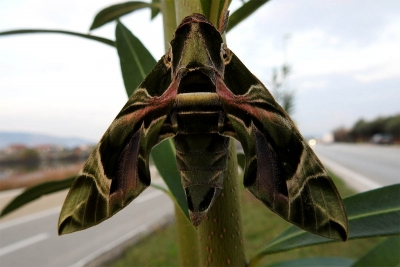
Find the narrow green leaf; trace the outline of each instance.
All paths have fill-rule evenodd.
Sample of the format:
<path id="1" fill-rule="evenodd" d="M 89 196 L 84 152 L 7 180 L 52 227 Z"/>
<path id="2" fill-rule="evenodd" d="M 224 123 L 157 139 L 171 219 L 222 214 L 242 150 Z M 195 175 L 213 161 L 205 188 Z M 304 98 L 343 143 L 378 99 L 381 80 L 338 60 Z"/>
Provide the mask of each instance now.
<path id="1" fill-rule="evenodd" d="M 76 177 L 74 175 L 63 180 L 46 182 L 28 188 L 23 192 L 12 200 L 11 202 L 7 204 L 1 212 L 0 217 L 4 216 L 9 213 L 21 207 L 26 204 L 35 200 L 45 195 L 69 188 Z"/>
<path id="2" fill-rule="evenodd" d="M 400 262 L 400 236 L 394 236 L 388 238 L 376 246 L 372 249 L 366 254 L 355 262 L 351 267 L 377 266 L 383 266 L 388 267 L 395 266 L 399 266 Z"/>
<path id="3" fill-rule="evenodd" d="M 237 157 L 238 163 L 242 170 L 244 171 L 245 167 L 245 156 L 243 152 L 244 151 L 237 151 Z"/>
<path id="4" fill-rule="evenodd" d="M 168 139 L 158 145 L 154 147 L 151 153 L 153 161 L 159 172 L 169 189 L 183 213 L 189 221 L 188 208 L 186 198 L 181 182 L 181 177 L 177 167 L 175 155 L 175 150 L 171 139 Z"/>
<path id="5" fill-rule="evenodd" d="M 225 4 L 228 9 L 231 2 L 231 0 L 200 0 L 201 5 L 202 7 L 203 13 L 210 21 L 212 23 L 217 27 L 219 27 L 219 24 L 220 16 L 224 14 L 225 11 L 223 11 Z"/>
<path id="6" fill-rule="evenodd" d="M 119 21 L 116 28 L 116 45 L 120 61 L 121 70 L 125 86 L 128 96 L 130 96 L 144 79 L 156 64 L 156 61 L 150 53 L 142 43 Z"/>
<path id="7" fill-rule="evenodd" d="M 228 26 L 226 31 L 228 32 L 238 24 L 249 16 L 259 8 L 263 5 L 269 1 L 270 0 L 251 0 L 247 2 L 246 2 L 229 17 L 229 21 Z"/>
<path id="8" fill-rule="evenodd" d="M 392 235 L 396 235 L 400 234 L 400 184 L 396 184 L 390 186 L 384 187 L 354 195 L 344 199 L 343 201 L 348 215 L 350 232 L 349 239 L 364 238 L 368 237 Z M 306 246 L 336 241 L 308 233 L 294 226 L 291 226 L 263 247 L 251 261 L 257 262 L 261 258 L 266 255 Z"/>
<path id="9" fill-rule="evenodd" d="M 305 259 L 299 259 L 268 264 L 267 267 L 290 267 L 297 266 L 318 267 L 330 267 L 335 266 L 346 267 L 351 266 L 351 265 L 354 261 L 353 259 L 339 258 L 307 258 Z"/>
<path id="10" fill-rule="evenodd" d="M 113 5 L 102 10 L 96 15 L 94 20 L 89 30 L 93 30 L 109 22 L 117 19 L 122 16 L 143 8 L 152 8 L 152 17 L 153 15 L 153 10 L 158 10 L 158 13 L 160 7 L 159 3 L 154 3 L 158 1 L 154 1 L 149 3 L 137 1 L 130 1 L 124 3 Z"/>
<path id="11" fill-rule="evenodd" d="M 211 4 L 209 13 L 209 17 L 208 17 L 211 23 L 213 23 L 217 28 L 218 26 L 219 12 L 219 8 L 221 4 L 223 5 L 222 1 L 220 0 L 210 0 Z M 203 6 L 204 6 L 203 2 L 202 5 Z"/>
<path id="12" fill-rule="evenodd" d="M 153 19 L 159 14 L 160 10 L 160 0 L 152 0 L 152 3 L 154 6 L 158 6 L 156 7 L 152 7 L 151 10 L 151 19 Z"/>
<path id="13" fill-rule="evenodd" d="M 152 183 L 151 184 L 150 186 L 161 191 L 162 191 L 168 195 L 174 200 L 173 198 L 174 198 L 171 193 L 168 189 L 162 186 Z"/>
<path id="14" fill-rule="evenodd" d="M 38 33 L 57 33 L 71 35 L 81 37 L 92 40 L 98 41 L 105 44 L 112 46 L 115 46 L 115 42 L 111 40 L 102 37 L 94 36 L 87 34 L 78 33 L 74 32 L 59 30 L 55 30 L 35 29 L 24 29 L 20 30 L 16 30 L 3 32 L 0 32 L 0 36 L 10 35 L 17 34 Z"/>
<path id="15" fill-rule="evenodd" d="M 210 13 L 212 1 L 208 0 L 200 0 L 200 3 L 202 8 L 202 12 L 208 19 L 210 15 Z"/>

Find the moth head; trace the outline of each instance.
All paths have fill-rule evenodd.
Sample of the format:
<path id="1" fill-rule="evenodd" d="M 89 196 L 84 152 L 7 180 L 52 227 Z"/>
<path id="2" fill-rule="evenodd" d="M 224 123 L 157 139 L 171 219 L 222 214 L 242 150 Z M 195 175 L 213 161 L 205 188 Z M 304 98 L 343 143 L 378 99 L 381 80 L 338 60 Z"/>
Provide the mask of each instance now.
<path id="1" fill-rule="evenodd" d="M 225 65 L 225 61 L 224 57 L 229 57 L 229 51 L 223 43 L 223 40 L 219 31 L 208 21 L 206 17 L 200 14 L 193 14 L 192 16 L 186 17 L 178 27 L 171 43 L 171 49 L 170 54 L 166 53 L 166 57 L 171 59 L 172 75 L 176 77 L 180 75 L 186 75 L 188 72 L 200 70 L 208 76 L 218 75 L 223 76 Z"/>
<path id="2" fill-rule="evenodd" d="M 226 65 L 231 61 L 232 55 L 231 51 L 228 48 L 225 43 L 222 43 L 221 46 L 220 52 L 220 56 L 224 65 Z"/>
<path id="3" fill-rule="evenodd" d="M 165 65 L 168 69 L 171 68 L 172 62 L 172 51 L 171 47 L 170 47 L 167 52 L 164 56 L 164 63 Z"/>

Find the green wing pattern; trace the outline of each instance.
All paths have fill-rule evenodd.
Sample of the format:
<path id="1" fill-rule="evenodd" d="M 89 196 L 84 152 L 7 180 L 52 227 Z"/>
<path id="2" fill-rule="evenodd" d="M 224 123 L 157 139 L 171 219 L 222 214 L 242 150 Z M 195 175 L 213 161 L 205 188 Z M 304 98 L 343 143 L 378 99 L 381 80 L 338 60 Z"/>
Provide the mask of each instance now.
<path id="1" fill-rule="evenodd" d="M 175 83 L 171 83 L 171 73 L 164 63 L 164 59 L 161 59 L 152 71 L 131 97 L 112 123 L 92 153 L 72 185 L 63 206 L 59 219 L 59 234 L 64 234 L 88 228 L 97 224 L 112 216 L 128 204 L 150 185 L 149 158 L 151 149 L 162 140 L 159 134 L 164 121 L 169 113 L 173 103 L 177 89 Z"/>
<path id="2" fill-rule="evenodd" d="M 226 65 L 224 79 L 218 78 L 216 89 L 221 101 L 224 110 L 234 130 L 224 134 L 232 136 L 241 141 L 245 154 L 245 165 L 244 184 L 247 189 L 273 211 L 288 221 L 307 231 L 330 238 L 346 240 L 348 231 L 347 217 L 339 194 L 327 172 L 285 111 L 279 106 L 265 87 L 240 61 L 232 52 L 230 62 Z"/>

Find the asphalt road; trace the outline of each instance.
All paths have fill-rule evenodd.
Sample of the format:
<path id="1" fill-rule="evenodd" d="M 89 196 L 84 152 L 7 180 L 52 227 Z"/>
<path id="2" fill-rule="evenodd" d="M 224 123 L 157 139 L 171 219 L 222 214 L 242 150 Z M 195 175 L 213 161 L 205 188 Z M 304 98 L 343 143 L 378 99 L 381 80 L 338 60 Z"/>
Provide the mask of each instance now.
<path id="1" fill-rule="evenodd" d="M 365 191 L 392 184 L 400 183 L 400 146 L 384 146 L 368 144 L 359 145 L 357 144 L 333 144 L 325 145 L 318 144 L 312 147 L 316 153 L 326 167 L 344 179 L 350 186 L 358 191 Z"/>
<path id="2" fill-rule="evenodd" d="M 58 237 L 56 227 L 61 206 L 54 207 L 0 223 L 0 266 L 38 266 L 42 267 L 49 266 L 83 266 L 95 258 L 131 239 L 151 230 L 151 228 L 163 221 L 167 217 L 173 214 L 173 204 L 169 197 L 161 191 L 150 187 L 145 191 L 127 207 L 111 218 L 96 226 L 86 230 Z"/>
<path id="3" fill-rule="evenodd" d="M 167 217 L 173 215 L 173 204 L 169 197 L 157 190 L 149 188 L 126 208 L 108 220 L 95 227 L 79 232 L 59 237 L 56 228 L 58 217 L 62 202 L 66 192 L 62 192 L 42 199 L 28 206 L 0 221 L 0 266 L 72 266 L 76 267 L 83 266 L 104 253 L 135 237 L 147 231 Z M 400 147 L 392 147 L 368 145 L 355 145 L 334 144 L 330 145 L 317 145 L 313 147 L 325 166 L 346 180 L 349 185 L 359 191 L 363 191 L 391 184 L 400 182 Z M 9 197 L 3 192 L 0 196 L 0 202 Z"/>

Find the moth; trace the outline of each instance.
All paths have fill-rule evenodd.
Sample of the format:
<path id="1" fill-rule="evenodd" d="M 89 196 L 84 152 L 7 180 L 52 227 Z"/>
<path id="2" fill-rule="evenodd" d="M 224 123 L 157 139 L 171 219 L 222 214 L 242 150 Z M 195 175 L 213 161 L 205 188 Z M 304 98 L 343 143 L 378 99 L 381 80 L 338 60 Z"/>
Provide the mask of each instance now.
<path id="1" fill-rule="evenodd" d="M 59 219 L 59 235 L 91 227 L 112 216 L 126 206 L 150 185 L 149 158 L 151 149 L 166 138 L 174 138 L 177 165 L 181 175 L 181 182 L 185 192 L 191 221 L 197 227 L 223 188 L 223 175 L 227 165 L 229 138 L 236 138 L 242 145 L 245 155 L 244 186 L 265 205 L 284 219 L 311 233 L 331 238 L 346 240 L 348 231 L 347 217 L 340 197 L 335 186 L 323 166 L 299 132 L 293 122 L 262 83 L 252 74 L 223 41 L 222 36 L 226 23 L 218 30 L 204 15 L 194 14 L 185 18 L 177 28 L 169 49 L 131 96 L 103 136 L 73 183 L 65 201 Z"/>

